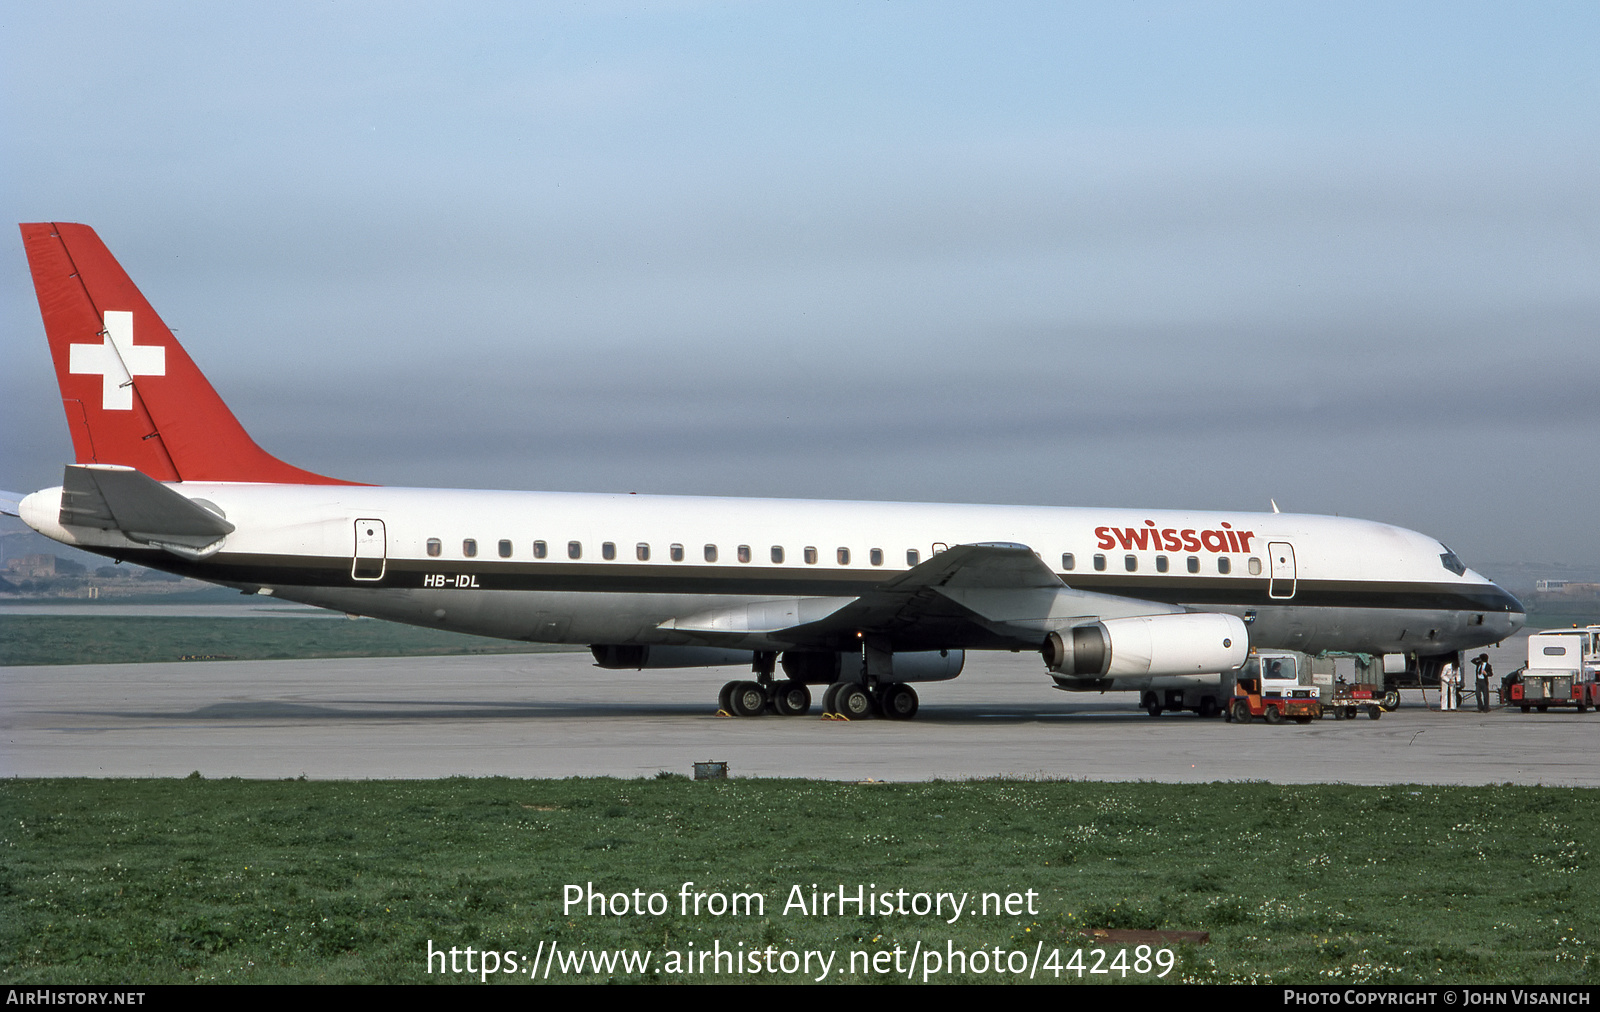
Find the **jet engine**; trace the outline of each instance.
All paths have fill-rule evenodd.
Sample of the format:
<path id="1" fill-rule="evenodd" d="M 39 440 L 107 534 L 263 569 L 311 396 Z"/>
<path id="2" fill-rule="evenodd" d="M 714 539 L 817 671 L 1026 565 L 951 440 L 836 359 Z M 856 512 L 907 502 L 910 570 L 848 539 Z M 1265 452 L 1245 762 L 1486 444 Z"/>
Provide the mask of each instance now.
<path id="1" fill-rule="evenodd" d="M 1111 619 L 1048 634 L 1041 651 L 1050 672 L 1073 677 L 1159 676 L 1233 671 L 1243 665 L 1248 655 L 1248 634 L 1244 622 L 1236 616 L 1217 613 L 1190 613 Z"/>

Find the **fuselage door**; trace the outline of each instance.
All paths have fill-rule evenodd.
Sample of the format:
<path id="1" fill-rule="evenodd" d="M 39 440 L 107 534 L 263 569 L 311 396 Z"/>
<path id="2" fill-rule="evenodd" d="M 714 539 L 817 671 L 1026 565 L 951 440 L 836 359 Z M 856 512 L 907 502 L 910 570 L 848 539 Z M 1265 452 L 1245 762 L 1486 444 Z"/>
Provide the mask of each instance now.
<path id="1" fill-rule="evenodd" d="M 1291 599 L 1295 594 L 1297 579 L 1294 551 L 1291 544 L 1284 542 L 1269 542 L 1268 547 L 1270 568 L 1269 597 L 1275 599 Z"/>
<path id="2" fill-rule="evenodd" d="M 386 538 L 384 522 L 376 519 L 357 519 L 354 526 L 355 540 L 351 575 L 353 579 L 361 581 L 376 581 L 383 577 L 386 567 Z"/>

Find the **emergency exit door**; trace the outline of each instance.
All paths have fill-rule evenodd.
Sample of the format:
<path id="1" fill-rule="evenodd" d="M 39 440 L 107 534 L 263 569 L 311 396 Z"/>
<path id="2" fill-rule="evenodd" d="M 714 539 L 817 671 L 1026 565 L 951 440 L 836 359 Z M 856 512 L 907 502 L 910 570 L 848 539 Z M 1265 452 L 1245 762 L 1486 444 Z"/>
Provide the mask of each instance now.
<path id="1" fill-rule="evenodd" d="M 1268 546 L 1270 571 L 1269 590 L 1269 597 L 1275 599 L 1290 599 L 1295 595 L 1297 576 L 1293 546 L 1285 542 L 1271 542 Z"/>
<path id="2" fill-rule="evenodd" d="M 354 525 L 355 540 L 351 575 L 354 580 L 375 581 L 383 577 L 386 567 L 386 535 L 383 521 L 374 519 L 357 519 Z"/>

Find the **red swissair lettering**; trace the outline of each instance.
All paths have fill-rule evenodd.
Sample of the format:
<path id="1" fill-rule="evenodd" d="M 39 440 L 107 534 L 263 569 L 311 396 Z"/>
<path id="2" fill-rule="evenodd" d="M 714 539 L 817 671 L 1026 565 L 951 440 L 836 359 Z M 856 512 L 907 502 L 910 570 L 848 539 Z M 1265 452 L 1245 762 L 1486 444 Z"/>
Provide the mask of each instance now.
<path id="1" fill-rule="evenodd" d="M 1144 527 L 1136 528 L 1097 527 L 1094 531 L 1100 549 L 1113 549 L 1120 545 L 1125 550 L 1205 551 L 1216 553 L 1233 552 L 1238 553 L 1251 551 L 1250 540 L 1256 536 L 1254 531 L 1236 531 L 1229 522 L 1222 522 L 1219 529 L 1199 531 L 1192 529 L 1157 529 L 1154 521 L 1146 520 Z"/>

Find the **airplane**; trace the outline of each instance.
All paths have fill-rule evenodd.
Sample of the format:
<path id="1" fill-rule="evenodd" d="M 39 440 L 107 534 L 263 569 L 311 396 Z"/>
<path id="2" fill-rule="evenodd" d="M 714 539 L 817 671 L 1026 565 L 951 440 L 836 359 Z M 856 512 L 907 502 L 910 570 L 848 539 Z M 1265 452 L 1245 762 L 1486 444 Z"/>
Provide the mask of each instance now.
<path id="1" fill-rule="evenodd" d="M 1255 648 L 1409 656 L 1433 664 L 1513 634 L 1525 620 L 1523 605 L 1431 537 L 1378 522 L 1302 514 L 826 501 L 396 488 L 342 481 L 285 464 L 253 441 L 93 230 L 82 224 L 46 222 L 20 225 L 76 456 L 59 487 L 4 498 L 4 509 L 51 539 L 104 556 L 261 595 L 403 623 L 532 642 L 589 645 L 600 667 L 642 669 L 745 664 L 754 677 L 729 681 L 718 702 L 732 716 L 807 714 L 817 686 L 827 714 L 909 720 L 920 707 L 914 685 L 958 677 L 970 650 L 1037 651 L 1058 688 L 1097 691 L 1121 680 L 1236 671 Z"/>

